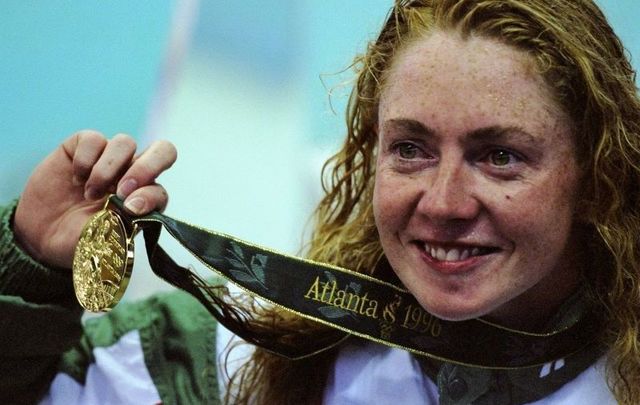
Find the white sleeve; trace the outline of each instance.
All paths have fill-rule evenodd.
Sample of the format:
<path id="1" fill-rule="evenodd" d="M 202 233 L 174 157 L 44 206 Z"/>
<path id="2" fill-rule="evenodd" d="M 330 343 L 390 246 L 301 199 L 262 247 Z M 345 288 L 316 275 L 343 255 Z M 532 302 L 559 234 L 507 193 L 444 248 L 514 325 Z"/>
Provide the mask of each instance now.
<path id="1" fill-rule="evenodd" d="M 93 348 L 93 354 L 96 361 L 88 367 L 85 384 L 82 385 L 65 373 L 59 373 L 54 379 L 48 394 L 39 404 L 44 405 L 127 404 L 160 404 L 161 400 L 144 361 L 144 356 L 138 331 L 134 330 L 125 334 L 111 346 Z"/>
<path id="2" fill-rule="evenodd" d="M 348 344 L 341 348 L 332 371 L 329 376 L 324 393 L 324 405 L 361 405 L 374 403 L 381 405 L 416 404 L 439 404 L 437 387 L 429 378 L 425 377 L 420 366 L 414 358 L 406 351 L 372 343 Z"/>
<path id="3" fill-rule="evenodd" d="M 240 366 L 248 361 L 254 350 L 254 346 L 247 344 L 240 338 L 218 323 L 216 333 L 217 372 L 220 396 L 220 398 L 224 398 L 228 385 L 230 376 L 237 371 Z"/>

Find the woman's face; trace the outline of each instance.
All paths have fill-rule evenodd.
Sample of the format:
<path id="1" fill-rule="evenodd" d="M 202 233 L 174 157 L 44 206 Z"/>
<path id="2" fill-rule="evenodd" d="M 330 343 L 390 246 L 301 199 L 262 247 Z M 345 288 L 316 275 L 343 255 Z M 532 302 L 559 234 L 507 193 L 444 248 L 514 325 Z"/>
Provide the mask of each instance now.
<path id="1" fill-rule="evenodd" d="M 474 36 L 464 39 L 455 33 L 436 32 L 411 44 L 397 55 L 381 95 L 378 131 L 379 139 L 374 198 L 374 214 L 384 252 L 397 275 L 426 310 L 444 319 L 461 320 L 486 315 L 508 324 L 524 326 L 549 314 L 577 286 L 579 246 L 572 232 L 580 174 L 576 159 L 569 118 L 552 98 L 531 57 L 521 51 L 493 40 Z"/>

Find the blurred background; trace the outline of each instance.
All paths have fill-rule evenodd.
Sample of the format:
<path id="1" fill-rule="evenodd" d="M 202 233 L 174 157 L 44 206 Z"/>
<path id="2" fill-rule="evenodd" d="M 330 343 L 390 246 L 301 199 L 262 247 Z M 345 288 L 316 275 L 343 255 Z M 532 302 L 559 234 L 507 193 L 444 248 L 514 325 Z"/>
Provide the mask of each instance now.
<path id="1" fill-rule="evenodd" d="M 0 205 L 18 196 L 33 167 L 69 135 L 82 128 L 94 128 L 110 136 L 122 131 L 135 137 L 143 148 L 155 139 L 169 139 L 179 150 L 179 162 L 160 179 L 172 196 L 167 215 L 289 253 L 299 252 L 310 213 L 320 196 L 320 169 L 324 160 L 338 147 L 344 133 L 343 116 L 353 74 L 348 68 L 355 54 L 362 51 L 385 17 L 393 0 L 246 0 L 239 2 L 212 0 L 162 0 L 135 2 L 124 0 L 46 1 L 27 0 L 3 2 L 0 40 Z M 638 68 L 640 40 L 635 22 L 640 20 L 640 8 L 635 0 L 599 0 Z M 127 299 L 136 298 L 167 287 L 151 273 L 140 251 Z M 181 263 L 196 265 L 196 261 L 165 237 L 160 241 Z"/>

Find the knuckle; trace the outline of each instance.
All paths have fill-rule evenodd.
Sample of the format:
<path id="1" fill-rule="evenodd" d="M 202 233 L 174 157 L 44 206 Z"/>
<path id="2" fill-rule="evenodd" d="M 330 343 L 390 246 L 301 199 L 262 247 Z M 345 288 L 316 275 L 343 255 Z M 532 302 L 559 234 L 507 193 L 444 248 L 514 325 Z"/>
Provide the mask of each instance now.
<path id="1" fill-rule="evenodd" d="M 122 133 L 118 133 L 112 138 L 112 142 L 126 148 L 126 149 L 135 150 L 136 146 L 136 143 L 132 136 Z"/>
<path id="2" fill-rule="evenodd" d="M 102 133 L 96 130 L 92 129 L 82 129 L 77 131 L 73 134 L 76 136 L 89 137 L 103 137 Z"/>
<path id="3" fill-rule="evenodd" d="M 92 164 L 89 160 L 82 157 L 77 157 L 73 162 L 73 166 L 75 171 L 81 173 L 86 173 L 90 172 L 92 168 Z"/>
<path id="4" fill-rule="evenodd" d="M 91 173 L 89 181 L 90 183 L 98 185 L 99 184 L 104 184 L 110 181 L 112 179 L 103 171 L 98 169 L 98 170 L 94 169 Z"/>
<path id="5" fill-rule="evenodd" d="M 78 139 L 78 140 L 84 142 L 82 143 L 98 144 L 102 143 L 106 143 L 106 139 L 103 134 L 95 130 L 88 129 L 78 131 L 74 134 Z"/>
<path id="6" fill-rule="evenodd" d="M 177 157 L 177 150 L 174 144 L 166 140 L 159 140 L 155 142 L 156 150 L 161 153 L 167 156 L 171 160 L 175 160 Z"/>
<path id="7" fill-rule="evenodd" d="M 64 145 L 71 150 L 75 150 L 79 148 L 83 150 L 89 148 L 99 148 L 103 147 L 107 143 L 106 138 L 99 132 L 94 130 L 86 129 L 84 130 L 76 131 L 64 141 Z"/>

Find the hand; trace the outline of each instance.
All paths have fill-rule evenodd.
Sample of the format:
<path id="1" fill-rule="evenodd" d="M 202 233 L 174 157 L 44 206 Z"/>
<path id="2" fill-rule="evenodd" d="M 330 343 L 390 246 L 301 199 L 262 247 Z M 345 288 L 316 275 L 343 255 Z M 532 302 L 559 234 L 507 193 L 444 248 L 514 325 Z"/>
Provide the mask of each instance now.
<path id="1" fill-rule="evenodd" d="M 115 192 L 125 200 L 125 207 L 134 215 L 142 215 L 154 210 L 163 210 L 169 198 L 164 188 L 155 182 L 156 178 L 176 161 L 177 154 L 175 148 L 171 143 L 164 141 L 155 142 L 141 154 L 136 156 L 136 143 L 130 136 L 120 134 L 108 141 L 101 133 L 86 130 L 74 134 L 39 164 L 29 179 L 18 204 L 13 225 L 17 242 L 33 257 L 43 263 L 58 267 L 71 268 L 74 250 L 81 231 L 88 218 L 103 207 L 106 195 Z"/>

